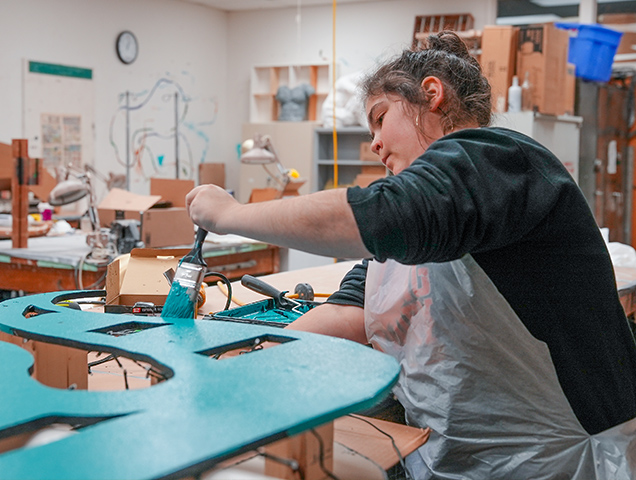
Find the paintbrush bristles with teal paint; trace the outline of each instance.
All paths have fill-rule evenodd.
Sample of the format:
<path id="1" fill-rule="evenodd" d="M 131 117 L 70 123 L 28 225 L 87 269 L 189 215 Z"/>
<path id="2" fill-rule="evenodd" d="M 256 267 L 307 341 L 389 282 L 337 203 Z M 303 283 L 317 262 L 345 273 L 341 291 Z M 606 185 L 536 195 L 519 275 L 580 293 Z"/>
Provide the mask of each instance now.
<path id="1" fill-rule="evenodd" d="M 202 250 L 203 244 L 208 232 L 200 227 L 197 231 L 193 248 L 188 254 L 181 259 L 174 276 L 169 293 L 161 313 L 161 318 L 186 318 L 190 319 L 195 318 L 196 314 L 197 298 L 199 294 L 204 277 L 207 271 L 207 265 L 203 259 L 202 254 Z"/>

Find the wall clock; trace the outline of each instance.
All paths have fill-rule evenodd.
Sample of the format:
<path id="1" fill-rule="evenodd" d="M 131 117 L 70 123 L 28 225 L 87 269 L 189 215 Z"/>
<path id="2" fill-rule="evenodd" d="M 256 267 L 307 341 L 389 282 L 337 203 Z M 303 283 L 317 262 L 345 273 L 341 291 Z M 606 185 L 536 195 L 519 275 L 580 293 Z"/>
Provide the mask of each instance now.
<path id="1" fill-rule="evenodd" d="M 129 31 L 123 31 L 118 36 L 116 42 L 116 51 L 119 59 L 125 64 L 130 64 L 137 58 L 138 52 L 138 43 L 134 34 Z"/>

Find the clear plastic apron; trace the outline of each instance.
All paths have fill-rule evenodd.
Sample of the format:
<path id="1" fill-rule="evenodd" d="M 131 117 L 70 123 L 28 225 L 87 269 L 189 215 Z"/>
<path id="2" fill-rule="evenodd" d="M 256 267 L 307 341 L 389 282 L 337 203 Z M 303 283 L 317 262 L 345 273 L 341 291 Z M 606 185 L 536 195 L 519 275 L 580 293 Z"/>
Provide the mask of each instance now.
<path id="1" fill-rule="evenodd" d="M 453 262 L 407 266 L 390 260 L 383 263 L 369 262 L 365 293 L 365 319 L 367 336 L 374 347 L 395 357 L 401 364 L 400 378 L 394 392 L 406 410 L 407 422 L 412 425 L 431 428 L 433 432 L 427 443 L 407 458 L 407 466 L 415 479 L 526 480 L 558 479 L 563 480 L 630 480 L 636 470 L 636 418 L 595 435 L 589 435 L 578 422 L 561 388 L 546 345 L 532 336 L 474 259 L 469 255 Z"/>

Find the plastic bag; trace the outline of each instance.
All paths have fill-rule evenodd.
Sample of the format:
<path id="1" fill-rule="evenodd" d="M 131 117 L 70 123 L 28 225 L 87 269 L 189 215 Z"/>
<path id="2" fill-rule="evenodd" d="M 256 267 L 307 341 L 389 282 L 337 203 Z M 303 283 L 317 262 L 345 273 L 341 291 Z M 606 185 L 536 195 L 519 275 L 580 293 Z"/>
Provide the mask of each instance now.
<path id="1" fill-rule="evenodd" d="M 406 409 L 407 423 L 433 430 L 428 442 L 406 459 L 410 473 L 417 479 L 517 479 L 628 480 L 636 469 L 636 418 L 592 437 L 579 424 L 560 386 L 546 345 L 532 336 L 477 263 L 468 255 L 454 262 L 408 266 L 392 261 L 370 262 L 366 282 L 365 319 L 368 338 L 373 346 L 395 357 L 402 364 L 400 378 L 394 392 Z"/>
<path id="2" fill-rule="evenodd" d="M 323 122 L 323 127 L 333 127 L 334 121 L 334 94 L 335 96 L 335 122 L 337 128 L 359 125 L 365 127 L 367 126 L 366 114 L 363 102 L 359 94 L 359 86 L 363 77 L 363 72 L 355 72 L 341 77 L 336 81 L 335 90 L 331 89 L 322 105 L 321 117 Z"/>
<path id="3" fill-rule="evenodd" d="M 605 241 L 607 247 L 614 267 L 625 267 L 636 268 L 636 251 L 632 246 L 616 242 L 609 242 L 609 228 L 601 228 L 601 233 Z"/>

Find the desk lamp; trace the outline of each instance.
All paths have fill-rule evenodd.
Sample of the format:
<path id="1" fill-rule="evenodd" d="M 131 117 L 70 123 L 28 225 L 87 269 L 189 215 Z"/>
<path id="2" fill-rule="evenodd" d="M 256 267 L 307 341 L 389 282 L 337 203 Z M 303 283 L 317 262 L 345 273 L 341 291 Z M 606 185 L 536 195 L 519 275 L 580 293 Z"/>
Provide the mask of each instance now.
<path id="1" fill-rule="evenodd" d="M 87 244 L 92 247 L 91 257 L 95 259 L 102 259 L 110 257 L 109 238 L 109 231 L 106 229 L 101 230 L 95 199 L 94 190 L 91 183 L 91 177 L 88 166 L 81 172 L 69 165 L 65 170 L 64 175 L 64 180 L 60 181 L 51 191 L 49 195 L 48 203 L 53 206 L 61 206 L 71 204 L 80 200 L 88 195 L 88 215 L 91 225 L 91 231 L 87 236 Z"/>
<path id="2" fill-rule="evenodd" d="M 271 178 L 277 183 L 281 192 L 284 191 L 291 179 L 290 170 L 286 169 L 281 163 L 275 150 L 269 135 L 265 135 L 255 134 L 254 138 L 246 140 L 241 147 L 241 154 L 240 161 L 245 164 L 249 164 L 262 165 Z M 267 167 L 272 164 L 275 164 L 278 170 L 278 175 L 273 175 Z"/>

